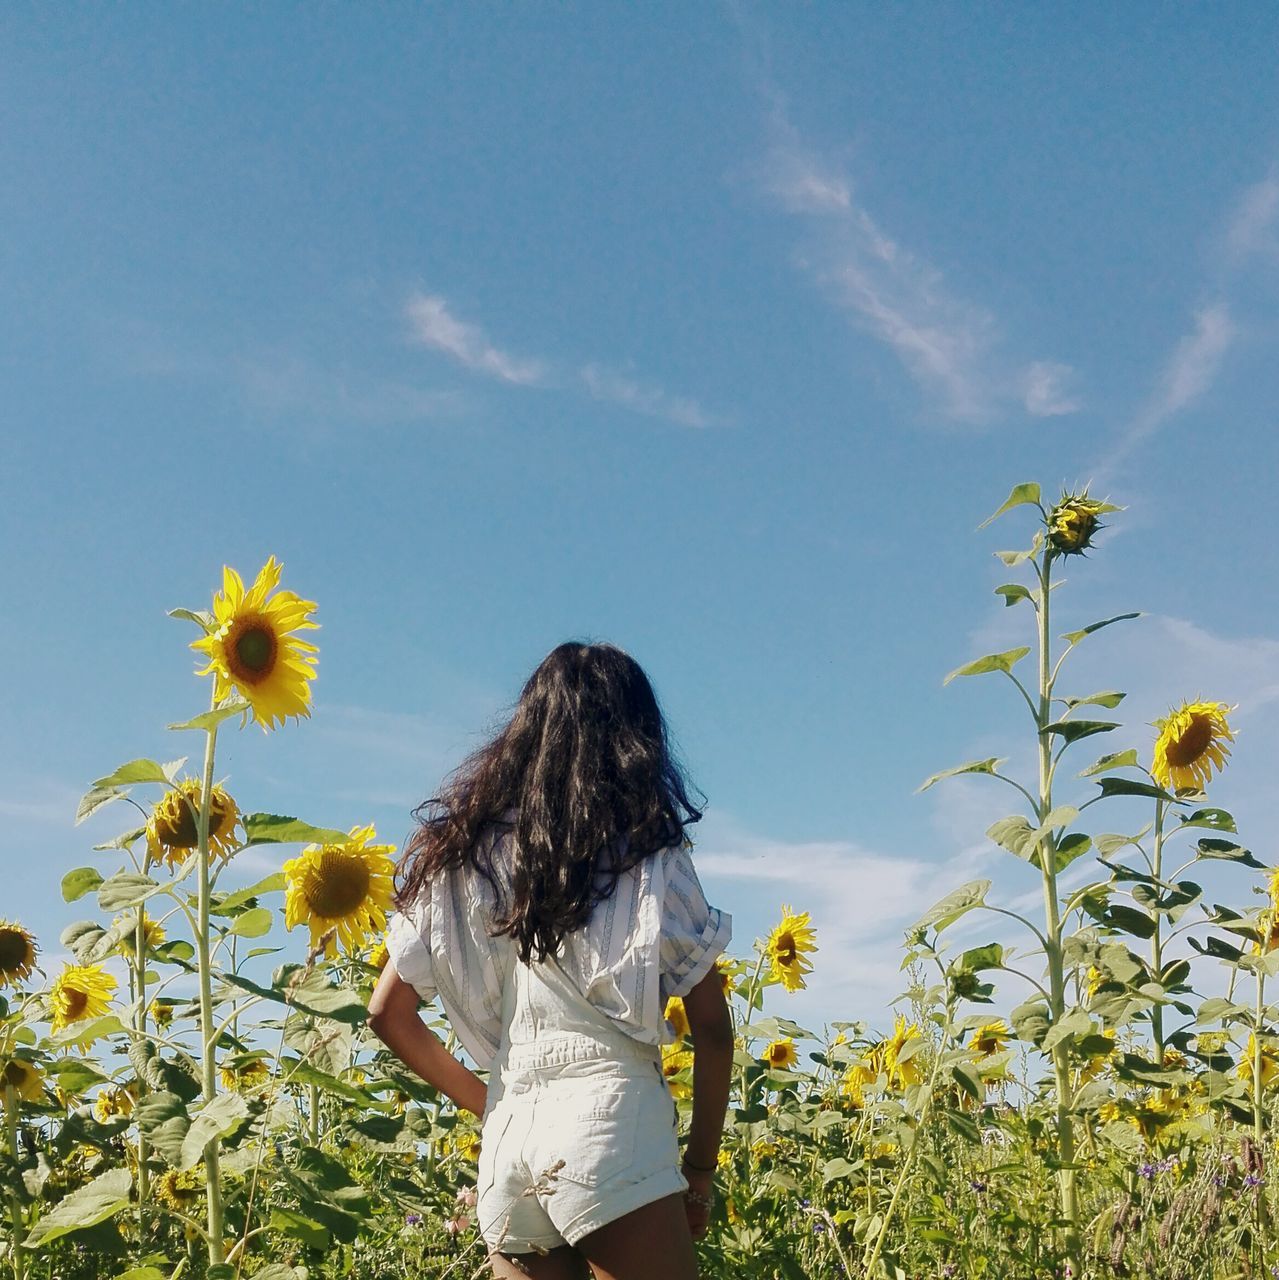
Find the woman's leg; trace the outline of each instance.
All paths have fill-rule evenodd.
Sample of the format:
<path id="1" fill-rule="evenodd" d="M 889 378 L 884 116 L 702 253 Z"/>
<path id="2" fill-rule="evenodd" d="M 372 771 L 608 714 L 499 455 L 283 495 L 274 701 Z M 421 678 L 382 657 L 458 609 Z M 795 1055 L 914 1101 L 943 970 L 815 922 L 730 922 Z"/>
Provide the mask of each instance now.
<path id="1" fill-rule="evenodd" d="M 579 1280 L 589 1280 L 589 1273 L 584 1259 L 578 1251 L 566 1245 L 552 1249 L 545 1256 L 535 1252 L 515 1254 L 490 1253 L 489 1260 L 495 1277 L 499 1280 Z"/>
<path id="2" fill-rule="evenodd" d="M 592 1232 L 577 1242 L 577 1248 L 589 1261 L 597 1280 L 698 1280 L 697 1265 L 682 1193 L 676 1193 L 645 1205 Z"/>

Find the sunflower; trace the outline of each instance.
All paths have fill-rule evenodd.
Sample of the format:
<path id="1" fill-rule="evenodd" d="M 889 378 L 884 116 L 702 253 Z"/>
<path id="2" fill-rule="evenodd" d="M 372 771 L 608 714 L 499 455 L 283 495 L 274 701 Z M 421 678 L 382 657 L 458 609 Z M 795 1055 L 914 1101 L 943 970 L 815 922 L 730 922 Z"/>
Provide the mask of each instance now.
<path id="1" fill-rule="evenodd" d="M 481 1148 L 481 1136 L 477 1131 L 468 1128 L 455 1132 L 451 1144 L 452 1150 L 468 1163 L 477 1163 Z"/>
<path id="2" fill-rule="evenodd" d="M 688 1099 L 693 1092 L 688 1084 L 677 1078 L 682 1072 L 692 1067 L 694 1058 L 693 1052 L 682 1047 L 679 1043 L 662 1045 L 662 1070 L 672 1096 L 678 1099 Z"/>
<path id="3" fill-rule="evenodd" d="M 1269 1088 L 1279 1075 L 1279 1059 L 1269 1045 L 1263 1045 L 1261 1051 L 1261 1085 L 1263 1090 Z M 1251 1082 L 1253 1078 L 1253 1069 L 1257 1043 L 1254 1033 L 1250 1032 L 1247 1044 L 1238 1064 L 1236 1073 L 1240 1080 Z"/>
<path id="4" fill-rule="evenodd" d="M 903 1053 L 907 1046 L 923 1034 L 916 1023 L 908 1023 L 904 1015 L 897 1014 L 893 1035 L 875 1047 L 871 1055 L 871 1066 L 875 1068 L 877 1077 L 881 1072 L 887 1076 L 890 1087 L 902 1089 L 920 1082 L 923 1077 L 917 1061 L 918 1051 L 912 1051 L 911 1056 L 903 1057 Z"/>
<path id="5" fill-rule="evenodd" d="M 201 804 L 201 783 L 196 779 L 181 779 L 153 808 L 146 825 L 148 861 L 154 863 L 164 862 L 175 871 L 198 844 L 196 814 Z M 235 802 L 221 786 L 213 785 L 210 794 L 209 817 L 209 852 L 226 860 L 240 845 L 235 830 L 241 819 Z"/>
<path id="6" fill-rule="evenodd" d="M 664 1016 L 665 1020 L 671 1024 L 677 1039 L 682 1039 L 691 1033 L 683 998 L 673 996 L 669 998 L 665 1007 Z"/>
<path id="7" fill-rule="evenodd" d="M 260 1058 L 251 1058 L 238 1063 L 223 1064 L 220 1069 L 220 1075 L 223 1086 L 229 1091 L 244 1092 L 253 1092 L 270 1078 L 270 1067 Z"/>
<path id="8" fill-rule="evenodd" d="M 839 1088 L 840 1095 L 854 1108 L 859 1109 L 865 1105 L 865 1089 L 875 1083 L 879 1072 L 866 1062 L 857 1062 L 848 1067 L 841 1078 Z"/>
<path id="9" fill-rule="evenodd" d="M 786 990 L 792 992 L 806 986 L 804 975 L 813 968 L 806 956 L 817 949 L 809 913 L 794 914 L 788 905 L 782 907 L 782 919 L 769 936 L 765 945 L 765 953 L 771 963 L 773 977 L 781 980 Z"/>
<path id="10" fill-rule="evenodd" d="M 726 999 L 731 998 L 736 989 L 733 974 L 728 964 L 722 956 L 716 959 L 715 966 L 720 978 L 722 991 Z"/>
<path id="11" fill-rule="evenodd" d="M 1113 1047 L 1101 1053 L 1089 1056 L 1080 1067 L 1080 1083 L 1091 1081 L 1101 1075 L 1114 1055 L 1116 1049 Z M 1113 1044 L 1117 1038 L 1114 1028 L 1101 1030 L 1100 1035 Z"/>
<path id="12" fill-rule="evenodd" d="M 1101 514 L 1119 509 L 1113 505 L 1090 498 L 1086 490 L 1078 494 L 1063 493 L 1062 497 L 1047 516 L 1048 540 L 1053 550 L 1062 555 L 1082 554 L 1088 548 L 1095 533 L 1103 527 L 1098 518 Z"/>
<path id="13" fill-rule="evenodd" d="M 20 924 L 0 919 L 0 987 L 22 981 L 30 977 L 35 965 L 37 950 L 34 936 Z"/>
<path id="14" fill-rule="evenodd" d="M 1279 865 L 1271 869 L 1268 881 L 1268 894 L 1272 907 L 1279 909 Z"/>
<path id="15" fill-rule="evenodd" d="M 797 1064 L 798 1056 L 793 1040 L 789 1038 L 782 1038 L 770 1042 L 766 1048 L 762 1060 L 769 1066 L 776 1069 L 787 1069 Z"/>
<path id="16" fill-rule="evenodd" d="M 375 945 L 370 951 L 367 962 L 370 966 L 380 971 L 384 969 L 389 960 L 389 951 L 385 939 Z"/>
<path id="17" fill-rule="evenodd" d="M 367 934 L 384 930 L 393 892 L 394 846 L 366 844 L 376 834 L 373 825 L 352 828 L 348 840 L 340 843 L 308 846 L 299 856 L 282 864 L 286 880 L 285 923 L 289 930 L 302 923 L 309 924 L 312 950 L 318 949 L 325 933 L 332 933 L 323 946 L 327 958 L 336 958 L 338 941 L 350 955 L 364 948 Z"/>
<path id="18" fill-rule="evenodd" d="M 32 1103 L 41 1103 L 44 1098 L 44 1081 L 43 1074 L 35 1064 L 20 1058 L 10 1058 L 0 1068 L 0 1101 L 4 1101 L 11 1087 L 19 1098 Z"/>
<path id="19" fill-rule="evenodd" d="M 1107 976 L 1104 971 L 1093 965 L 1089 965 L 1085 981 L 1087 998 L 1090 1000 L 1107 980 Z"/>
<path id="20" fill-rule="evenodd" d="M 125 930 L 118 947 L 118 953 L 136 961 L 137 922 L 138 918 L 136 913 L 126 913 L 113 920 L 114 927 Z M 166 941 L 166 936 L 163 926 L 142 909 L 142 922 L 144 954 L 150 954 Z"/>
<path id="21" fill-rule="evenodd" d="M 778 1144 L 769 1138 L 759 1138 L 751 1145 L 750 1152 L 753 1159 L 757 1162 L 774 1159 L 779 1153 Z"/>
<path id="22" fill-rule="evenodd" d="M 171 1209 L 180 1212 L 194 1205 L 201 1196 L 205 1185 L 204 1166 L 200 1164 L 190 1169 L 181 1171 L 170 1169 L 158 1176 L 153 1183 L 153 1188 L 157 1197 Z"/>
<path id="23" fill-rule="evenodd" d="M 54 983 L 49 998 L 54 1031 L 59 1031 L 75 1022 L 103 1016 L 108 1012 L 111 999 L 118 985 L 117 980 L 99 965 L 91 964 L 82 966 L 68 965 Z"/>
<path id="24" fill-rule="evenodd" d="M 980 1027 L 971 1039 L 970 1048 L 975 1058 L 989 1057 L 1000 1052 L 1011 1035 L 1011 1031 L 1001 1019 Z"/>
<path id="25" fill-rule="evenodd" d="M 1224 742 L 1235 738 L 1225 717 L 1233 708 L 1224 703 L 1184 702 L 1182 706 L 1154 724 L 1160 730 L 1154 749 L 1151 773 L 1159 785 L 1172 790 L 1189 789 L 1199 791 L 1205 789 L 1215 767 L 1219 772 L 1224 768 L 1229 751 Z"/>
<path id="26" fill-rule="evenodd" d="M 128 1116 L 132 1114 L 137 1097 L 137 1083 L 132 1083 L 126 1086 L 114 1086 L 100 1090 L 94 1101 L 93 1112 L 96 1119 L 104 1124 L 114 1116 Z"/>
<path id="27" fill-rule="evenodd" d="M 157 1028 L 163 1029 L 171 1023 L 174 1015 L 174 1005 L 170 1002 L 153 999 L 148 1006 L 148 1010 Z"/>
<path id="28" fill-rule="evenodd" d="M 268 730 L 292 717 L 310 716 L 310 680 L 314 679 L 317 647 L 297 637 L 296 632 L 319 626 L 308 618 L 317 606 L 286 590 L 276 592 L 282 567 L 271 555 L 247 593 L 237 572 L 224 565 L 223 591 L 213 598 L 216 626 L 212 633 L 190 645 L 208 657 L 208 665 L 196 673 L 215 676 L 215 697 L 219 702 L 234 688 L 249 704 L 255 721 Z"/>

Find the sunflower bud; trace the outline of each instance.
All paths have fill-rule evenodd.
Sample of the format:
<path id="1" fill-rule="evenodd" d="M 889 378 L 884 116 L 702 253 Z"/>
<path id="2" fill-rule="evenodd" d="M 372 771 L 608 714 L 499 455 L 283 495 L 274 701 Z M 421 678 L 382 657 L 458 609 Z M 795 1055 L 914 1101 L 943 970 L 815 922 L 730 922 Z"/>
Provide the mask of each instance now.
<path id="1" fill-rule="evenodd" d="M 1102 527 L 1098 517 L 1105 512 L 1119 509 L 1110 504 L 1091 499 L 1085 491 L 1077 495 L 1065 493 L 1049 513 L 1047 523 L 1049 545 L 1061 555 L 1082 554 L 1092 543 L 1092 538 Z"/>

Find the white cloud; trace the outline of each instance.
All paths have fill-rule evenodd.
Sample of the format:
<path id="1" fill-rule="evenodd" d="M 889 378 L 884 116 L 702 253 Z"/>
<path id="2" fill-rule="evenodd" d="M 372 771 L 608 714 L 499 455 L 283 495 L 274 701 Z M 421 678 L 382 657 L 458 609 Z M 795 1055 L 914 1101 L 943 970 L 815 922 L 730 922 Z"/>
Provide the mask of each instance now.
<path id="1" fill-rule="evenodd" d="M 1048 361 L 1035 361 L 1026 370 L 1024 376 L 1024 403 L 1028 412 L 1037 417 L 1060 416 L 1077 412 L 1081 407 L 1081 401 L 1067 393 L 1066 388 L 1074 373 L 1069 365 Z"/>
<path id="2" fill-rule="evenodd" d="M 696 401 L 690 398 L 672 395 L 657 387 L 641 384 L 628 376 L 592 362 L 581 369 L 580 374 L 583 383 L 595 399 L 620 405 L 635 412 L 664 419 L 679 425 L 694 428 L 703 428 L 715 425 L 718 420 L 711 415 Z"/>
<path id="3" fill-rule="evenodd" d="M 542 361 L 514 356 L 495 347 L 478 326 L 461 320 L 450 313 L 446 299 L 439 295 L 416 293 L 405 306 L 414 339 L 423 345 L 447 354 L 468 368 L 516 385 L 536 385 L 542 382 L 546 374 Z"/>
<path id="4" fill-rule="evenodd" d="M 1279 261 L 1279 173 L 1273 172 L 1265 178 L 1246 189 L 1231 216 L 1225 234 L 1225 245 L 1229 259 L 1237 265 L 1254 255 Z"/>

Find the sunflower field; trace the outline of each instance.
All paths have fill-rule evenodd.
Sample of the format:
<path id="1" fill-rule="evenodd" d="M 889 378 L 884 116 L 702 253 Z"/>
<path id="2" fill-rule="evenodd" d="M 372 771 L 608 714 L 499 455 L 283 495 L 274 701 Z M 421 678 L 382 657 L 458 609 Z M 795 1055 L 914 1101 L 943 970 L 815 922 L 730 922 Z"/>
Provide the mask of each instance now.
<path id="1" fill-rule="evenodd" d="M 1149 734 L 1111 718 L 1124 693 L 1069 689 L 1070 656 L 1133 612 L 1059 630 L 1058 567 L 1088 550 L 1111 505 L 1077 492 L 1048 503 L 1037 484 L 1019 484 L 993 516 L 1031 523 L 1029 546 L 997 553 L 1014 578 L 996 591 L 1025 624 L 1026 644 L 965 663 L 946 680 L 993 676 L 1025 713 L 1025 739 L 1003 757 L 968 761 L 929 776 L 920 790 L 973 774 L 1009 796 L 1012 812 L 989 827 L 989 840 L 1038 874 L 1043 909 L 1023 915 L 976 880 L 921 908 L 903 941 L 904 994 L 882 1027 L 849 1021 L 811 1030 L 786 1017 L 786 1000 L 820 968 L 820 944 L 803 903 L 784 906 L 770 935 L 719 966 L 738 1041 L 711 1233 L 699 1246 L 703 1275 L 743 1277 L 1255 1278 L 1279 1276 L 1279 1177 L 1274 1136 L 1279 1085 L 1279 1012 L 1266 990 L 1279 971 L 1279 873 L 1252 854 L 1211 792 L 1235 745 L 1227 704 L 1182 700 Z M 310 715 L 316 605 L 281 587 L 281 567 L 271 558 L 249 588 L 229 567 L 209 611 L 176 609 L 209 678 L 207 710 L 168 728 L 204 747 L 200 768 L 136 757 L 91 783 L 76 820 L 114 806 L 128 821 L 60 886 L 74 918 L 55 941 L 33 937 L 17 913 L 0 919 L 1 1264 L 17 1280 L 382 1277 L 479 1277 L 490 1273 L 474 1222 L 478 1123 L 404 1070 L 366 1029 L 366 1002 L 381 965 L 395 853 L 368 824 L 328 830 L 287 815 L 245 811 L 217 779 L 218 749 L 235 719 L 268 732 Z M 678 1000 L 665 1011 L 679 1038 L 664 1049 L 665 1073 L 687 1126 L 694 1047 Z M 233 888 L 237 854 L 251 846 L 279 846 L 278 872 Z M 278 922 L 299 933 L 294 959 L 279 965 L 264 940 Z M 1207 869 L 1235 885 L 1236 908 L 1206 899 Z M 40 963 L 50 951 L 73 957 L 55 972 Z M 999 939 L 969 945 L 980 921 Z"/>

